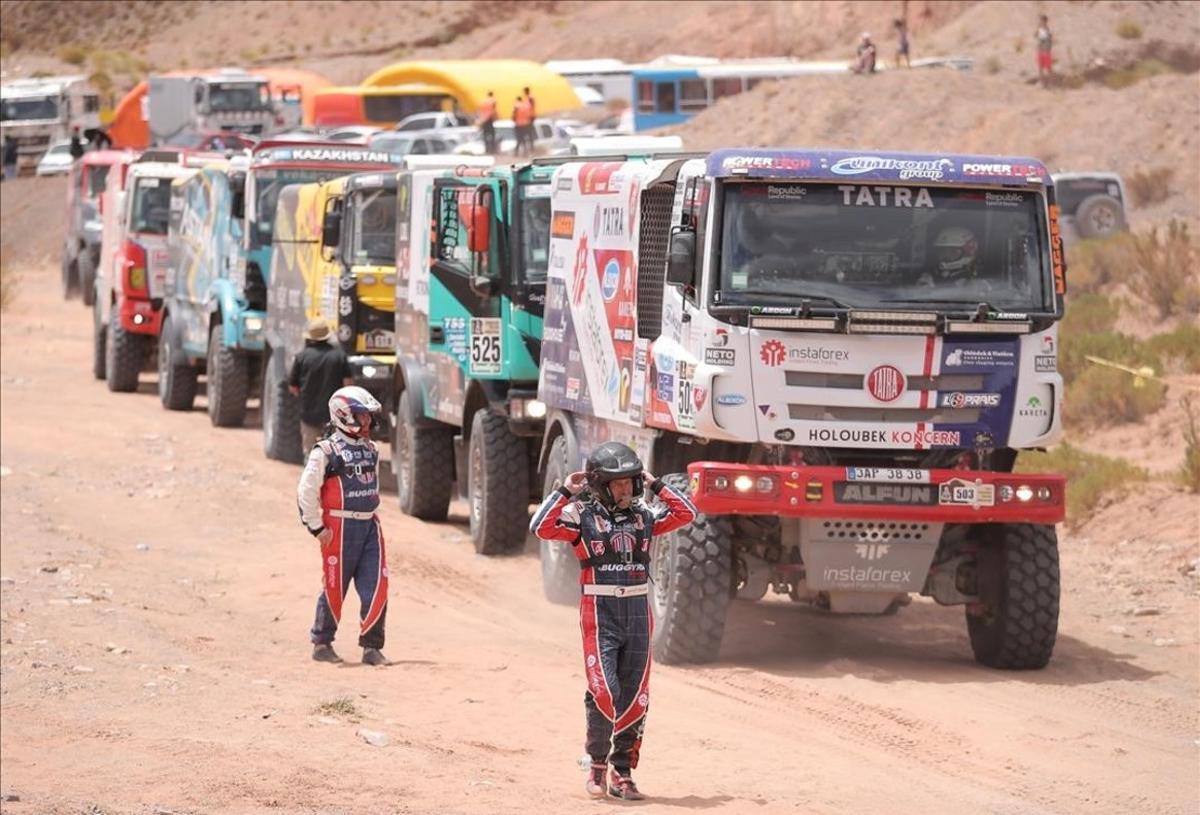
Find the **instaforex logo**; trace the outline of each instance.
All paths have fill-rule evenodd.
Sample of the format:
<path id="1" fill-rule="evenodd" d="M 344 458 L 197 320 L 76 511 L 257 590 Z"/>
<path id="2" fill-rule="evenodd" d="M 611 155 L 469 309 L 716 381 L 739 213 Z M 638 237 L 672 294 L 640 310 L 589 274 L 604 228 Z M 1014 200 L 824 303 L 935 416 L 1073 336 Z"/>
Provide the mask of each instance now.
<path id="1" fill-rule="evenodd" d="M 835 365 L 849 360 L 849 352 L 841 349 L 813 346 L 787 347 L 780 340 L 770 339 L 763 343 L 760 349 L 760 358 L 768 367 L 776 367 L 782 364 L 785 360 L 792 363 L 801 364 Z"/>

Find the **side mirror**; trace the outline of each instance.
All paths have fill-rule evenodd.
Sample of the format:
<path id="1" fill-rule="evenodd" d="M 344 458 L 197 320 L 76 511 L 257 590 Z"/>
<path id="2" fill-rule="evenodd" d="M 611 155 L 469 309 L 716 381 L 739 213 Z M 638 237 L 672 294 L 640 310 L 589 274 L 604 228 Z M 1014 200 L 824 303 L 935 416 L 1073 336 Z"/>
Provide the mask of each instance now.
<path id="1" fill-rule="evenodd" d="M 470 288 L 476 294 L 483 297 L 487 297 L 494 296 L 499 290 L 499 282 L 494 278 L 481 275 L 473 275 L 470 280 Z"/>
<path id="2" fill-rule="evenodd" d="M 340 242 L 341 223 L 342 215 L 341 211 L 327 211 L 325 214 L 322 230 L 321 244 L 323 248 L 336 248 Z"/>
<path id="3" fill-rule="evenodd" d="M 667 283 L 673 285 L 692 286 L 694 282 L 695 244 L 695 232 L 688 230 L 682 230 L 673 234 L 670 239 L 666 278 Z"/>
<path id="4" fill-rule="evenodd" d="M 231 214 L 234 219 L 239 220 L 244 219 L 245 200 L 244 193 L 240 192 L 235 192 L 232 198 L 231 205 Z"/>

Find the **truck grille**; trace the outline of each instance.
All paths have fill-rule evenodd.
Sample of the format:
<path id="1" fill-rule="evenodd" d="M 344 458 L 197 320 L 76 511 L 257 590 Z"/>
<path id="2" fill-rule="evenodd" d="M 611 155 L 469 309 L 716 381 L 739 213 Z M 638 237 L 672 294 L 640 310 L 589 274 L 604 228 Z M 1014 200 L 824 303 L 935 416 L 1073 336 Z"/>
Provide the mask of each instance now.
<path id="1" fill-rule="evenodd" d="M 638 336 L 653 340 L 661 334 L 662 303 L 671 215 L 675 186 L 664 183 L 647 188 L 641 195 L 640 227 L 638 251 L 638 274 L 637 308 Z"/>
<path id="2" fill-rule="evenodd" d="M 788 401 L 789 419 L 801 421 L 900 423 L 909 424 L 919 422 L 965 424 L 978 422 L 980 413 L 979 407 L 936 407 L 935 392 L 956 392 L 971 393 L 981 391 L 984 386 L 984 375 L 960 374 L 944 374 L 933 376 L 907 376 L 907 392 L 929 392 L 933 406 L 922 408 L 910 408 L 875 406 L 861 407 L 828 405 L 818 391 L 802 401 Z M 800 371 L 785 371 L 785 381 L 788 387 L 800 388 L 862 391 L 865 385 L 865 375 Z"/>

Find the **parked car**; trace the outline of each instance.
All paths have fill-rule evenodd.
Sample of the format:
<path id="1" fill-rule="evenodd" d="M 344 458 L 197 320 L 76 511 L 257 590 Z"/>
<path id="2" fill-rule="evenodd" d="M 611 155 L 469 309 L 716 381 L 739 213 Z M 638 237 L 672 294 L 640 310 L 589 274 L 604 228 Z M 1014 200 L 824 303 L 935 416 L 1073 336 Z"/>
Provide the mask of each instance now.
<path id="1" fill-rule="evenodd" d="M 399 121 L 393 129 L 400 132 L 449 128 L 470 127 L 474 125 L 472 119 L 463 114 L 452 112 L 434 111 L 422 113 L 412 114 Z"/>
<path id="2" fill-rule="evenodd" d="M 535 149 L 541 153 L 549 153 L 570 146 L 571 135 L 555 121 L 546 119 L 537 119 L 535 123 Z M 512 153 L 516 147 L 515 126 L 511 120 L 497 120 L 494 126 L 499 153 Z M 485 155 L 485 146 L 477 132 L 474 138 L 454 148 L 453 152 L 468 155 Z"/>
<path id="3" fill-rule="evenodd" d="M 321 136 L 322 140 L 328 141 L 361 144 L 366 144 L 373 135 L 382 132 L 381 128 L 361 125 L 354 125 L 337 128 L 326 132 Z"/>
<path id="4" fill-rule="evenodd" d="M 182 135 L 174 140 L 173 146 L 201 152 L 212 152 L 239 151 L 251 149 L 257 141 L 253 138 L 233 131 L 225 130 L 221 131 L 196 131 Z"/>
<path id="5" fill-rule="evenodd" d="M 1126 197 L 1123 182 L 1118 174 L 1110 172 L 1071 172 L 1052 174 L 1060 215 L 1060 223 L 1065 239 L 1084 239 L 1103 238 L 1128 229 L 1125 208 Z"/>
<path id="6" fill-rule="evenodd" d="M 416 132 L 411 133 L 399 133 L 392 131 L 384 131 L 372 136 L 366 144 L 371 149 L 398 155 L 422 155 L 450 153 L 458 144 L 457 140 L 448 136 L 436 135 L 436 132 L 428 134 Z"/>
<path id="7" fill-rule="evenodd" d="M 47 176 L 69 173 L 74 160 L 70 154 L 70 140 L 64 140 L 53 143 L 36 165 L 36 176 Z"/>

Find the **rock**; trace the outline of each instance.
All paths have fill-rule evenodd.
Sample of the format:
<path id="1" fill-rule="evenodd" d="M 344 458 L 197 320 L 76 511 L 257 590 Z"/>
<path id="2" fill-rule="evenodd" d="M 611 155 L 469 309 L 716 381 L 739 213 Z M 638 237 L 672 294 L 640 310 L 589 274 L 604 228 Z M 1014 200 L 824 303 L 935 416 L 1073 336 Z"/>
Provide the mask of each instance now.
<path id="1" fill-rule="evenodd" d="M 1157 647 L 1167 647 L 1175 645 L 1175 640 L 1172 638 L 1163 638 L 1159 637 L 1161 638 L 1157 638 L 1153 641 L 1153 645 Z"/>
<path id="2" fill-rule="evenodd" d="M 343 722 L 335 717 L 323 716 L 317 717 L 317 721 L 323 724 L 332 725 L 339 725 Z"/>
<path id="3" fill-rule="evenodd" d="M 58 566 L 48 565 L 43 565 L 40 569 L 41 572 L 46 573 L 54 573 L 58 572 Z"/>
<path id="4" fill-rule="evenodd" d="M 1161 614 L 1161 610 L 1155 607 L 1147 606 L 1142 607 L 1135 607 L 1131 612 L 1132 615 L 1136 617 L 1155 616 Z"/>
<path id="5" fill-rule="evenodd" d="M 251 684 L 269 687 L 273 685 L 272 681 L 268 679 L 254 679 Z"/>
<path id="6" fill-rule="evenodd" d="M 14 578 L 4 576 L 0 578 L 0 585 L 7 585 L 11 586 L 17 584 Z"/>
<path id="7" fill-rule="evenodd" d="M 72 671 L 76 673 L 94 673 L 94 668 L 88 666 L 80 665 L 76 665 L 72 667 Z"/>
<path id="8" fill-rule="evenodd" d="M 11 793 L 6 793 L 0 796 L 0 801 L 7 802 L 18 802 L 21 800 L 19 795 Z M 7 470 L 7 468 L 0 468 L 0 469 Z M 9 473 L 5 472 L 4 475 L 6 475 Z"/>
<path id="9" fill-rule="evenodd" d="M 149 551 L 151 546 L 147 543 L 138 543 L 135 548 L 138 551 Z"/>
<path id="10" fill-rule="evenodd" d="M 1126 634 L 1127 630 L 1124 626 L 1117 625 L 1113 625 L 1108 628 L 1110 633 L 1120 635 Z"/>
<path id="11" fill-rule="evenodd" d="M 360 729 L 355 733 L 370 745 L 378 747 L 386 747 L 390 742 L 389 736 L 381 732 L 365 729 Z"/>

